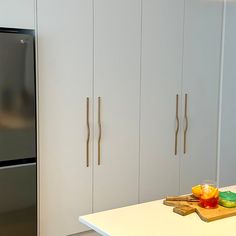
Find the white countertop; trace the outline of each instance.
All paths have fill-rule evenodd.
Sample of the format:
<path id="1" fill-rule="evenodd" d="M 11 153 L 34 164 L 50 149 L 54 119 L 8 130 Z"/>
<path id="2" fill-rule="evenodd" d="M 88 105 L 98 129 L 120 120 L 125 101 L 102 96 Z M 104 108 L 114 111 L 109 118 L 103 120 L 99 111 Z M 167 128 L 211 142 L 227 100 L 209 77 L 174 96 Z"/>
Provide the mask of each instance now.
<path id="1" fill-rule="evenodd" d="M 100 234 L 106 236 L 168 236 L 172 235 L 179 236 L 217 236 L 236 235 L 236 216 L 231 217 L 207 223 L 201 220 L 197 214 L 195 213 L 186 216 L 182 216 L 174 213 L 172 207 L 163 205 L 163 200 L 159 200 L 141 204 L 105 211 L 88 215 L 82 216 L 79 219 L 82 223 L 94 230 Z M 221 189 L 224 190 L 230 190 L 236 192 L 236 185 Z"/>

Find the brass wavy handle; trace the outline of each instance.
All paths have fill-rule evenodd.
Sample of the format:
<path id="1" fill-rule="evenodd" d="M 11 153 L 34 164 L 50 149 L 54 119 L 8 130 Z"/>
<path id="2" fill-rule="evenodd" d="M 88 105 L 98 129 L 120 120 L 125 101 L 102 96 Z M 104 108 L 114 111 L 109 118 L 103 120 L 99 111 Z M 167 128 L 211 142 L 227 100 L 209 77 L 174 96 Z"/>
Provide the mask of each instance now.
<path id="1" fill-rule="evenodd" d="M 179 118 L 178 114 L 179 108 L 179 96 L 177 93 L 176 98 L 176 119 L 177 125 L 175 133 L 175 155 L 177 155 L 178 138 L 179 126 Z"/>
<path id="2" fill-rule="evenodd" d="M 98 124 L 99 130 L 98 145 L 98 165 L 102 164 L 101 163 L 101 138 L 102 134 L 101 119 L 101 97 L 98 97 Z"/>
<path id="3" fill-rule="evenodd" d="M 89 167 L 89 146 L 90 136 L 90 132 L 89 117 L 89 97 L 87 97 L 86 100 L 86 117 L 87 129 L 87 133 L 86 148 L 86 166 Z"/>
<path id="4" fill-rule="evenodd" d="M 186 144 L 187 138 L 188 124 L 187 108 L 188 106 L 188 96 L 189 95 L 185 94 L 185 109 L 184 114 L 185 122 L 184 137 L 184 155 L 186 152 Z"/>

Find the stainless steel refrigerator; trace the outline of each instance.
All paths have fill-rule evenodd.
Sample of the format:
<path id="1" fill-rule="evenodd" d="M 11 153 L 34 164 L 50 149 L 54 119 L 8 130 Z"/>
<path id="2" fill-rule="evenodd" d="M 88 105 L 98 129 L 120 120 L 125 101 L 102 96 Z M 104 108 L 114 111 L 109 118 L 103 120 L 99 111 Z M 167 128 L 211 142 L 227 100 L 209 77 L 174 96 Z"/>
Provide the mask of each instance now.
<path id="1" fill-rule="evenodd" d="M 34 31 L 21 29 L 0 28 L 0 236 L 35 236 L 37 225 L 36 194 L 37 190 L 36 177 L 36 112 L 35 73 L 35 58 Z"/>

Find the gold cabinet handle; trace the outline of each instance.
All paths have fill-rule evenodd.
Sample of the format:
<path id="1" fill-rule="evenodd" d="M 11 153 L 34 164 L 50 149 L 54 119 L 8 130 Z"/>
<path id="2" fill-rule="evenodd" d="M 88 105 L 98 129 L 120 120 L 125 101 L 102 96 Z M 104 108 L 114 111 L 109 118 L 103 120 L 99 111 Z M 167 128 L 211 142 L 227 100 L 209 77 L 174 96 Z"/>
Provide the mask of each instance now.
<path id="1" fill-rule="evenodd" d="M 186 143 L 187 139 L 188 123 L 187 109 L 188 105 L 188 96 L 189 95 L 185 94 L 185 107 L 184 114 L 185 122 L 184 137 L 184 155 L 186 152 Z"/>
<path id="2" fill-rule="evenodd" d="M 86 117 L 87 129 L 87 133 L 86 148 L 86 166 L 89 167 L 89 146 L 90 136 L 90 132 L 89 117 L 89 97 L 87 97 L 86 100 Z"/>
<path id="3" fill-rule="evenodd" d="M 176 98 L 176 119 L 177 125 L 175 133 L 175 155 L 177 155 L 178 138 L 179 126 L 179 118 L 178 114 L 179 106 L 179 96 L 177 93 Z"/>
<path id="4" fill-rule="evenodd" d="M 98 124 L 99 130 L 98 145 L 98 165 L 102 164 L 101 163 L 101 138 L 102 134 L 101 119 L 101 97 L 98 97 Z"/>

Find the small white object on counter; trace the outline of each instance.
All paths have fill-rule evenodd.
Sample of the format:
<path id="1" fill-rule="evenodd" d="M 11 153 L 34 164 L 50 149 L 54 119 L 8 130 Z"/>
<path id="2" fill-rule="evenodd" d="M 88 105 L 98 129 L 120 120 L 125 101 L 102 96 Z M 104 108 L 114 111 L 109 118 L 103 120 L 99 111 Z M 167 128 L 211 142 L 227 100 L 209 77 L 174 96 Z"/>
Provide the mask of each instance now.
<path id="1" fill-rule="evenodd" d="M 157 200 L 159 201 L 154 201 L 121 208 L 105 211 L 88 215 L 82 216 L 79 219 L 82 223 L 104 236 L 168 236 L 172 235 L 179 236 L 197 236 L 201 235 L 203 236 L 212 235 L 216 236 L 229 235 L 236 235 L 236 216 L 231 217 L 207 223 L 201 220 L 196 213 L 187 216 L 183 216 L 173 213 L 172 208 L 167 206 L 163 205 L 163 200 Z M 223 191 L 229 190 L 235 192 L 236 192 L 236 185 L 220 189 Z"/>

